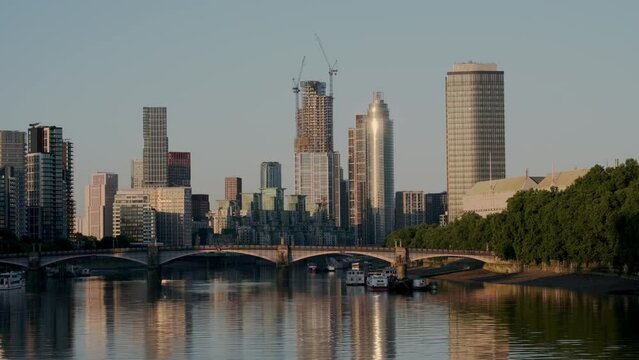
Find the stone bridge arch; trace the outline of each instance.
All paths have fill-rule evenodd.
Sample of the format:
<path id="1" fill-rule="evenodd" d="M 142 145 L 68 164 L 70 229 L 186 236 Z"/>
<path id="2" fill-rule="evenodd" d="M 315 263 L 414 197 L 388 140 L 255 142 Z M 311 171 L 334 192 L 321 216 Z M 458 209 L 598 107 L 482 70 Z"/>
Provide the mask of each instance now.
<path id="1" fill-rule="evenodd" d="M 128 253 L 121 254 L 115 253 L 104 253 L 82 254 L 65 255 L 53 256 L 42 256 L 40 260 L 40 266 L 43 267 L 49 266 L 54 264 L 71 260 L 76 259 L 97 257 L 121 259 L 131 261 L 145 266 L 147 265 L 146 256 L 146 252 L 138 252 L 132 254 L 138 254 L 138 256 L 133 256 Z"/>
<path id="2" fill-rule="evenodd" d="M 333 250 L 329 248 L 319 249 L 298 249 L 292 248 L 292 256 L 291 263 L 293 263 L 313 257 L 317 256 L 332 255 L 356 255 L 372 257 L 392 264 L 395 259 L 394 249 L 383 250 L 379 251 L 364 250 L 346 249 Z"/>
<path id="3" fill-rule="evenodd" d="M 26 259 L 22 258 L 0 258 L 0 264 L 3 264 L 17 266 L 24 268 L 28 268 L 28 262 Z"/>
<path id="4" fill-rule="evenodd" d="M 228 253 L 240 254 L 254 257 L 269 261 L 270 262 L 276 263 L 275 252 L 274 250 L 267 250 L 269 251 L 261 250 L 229 249 L 220 248 L 218 249 L 195 250 L 191 251 L 173 251 L 169 250 L 161 251 L 159 264 L 163 265 L 185 257 L 211 253 L 221 254 Z"/>

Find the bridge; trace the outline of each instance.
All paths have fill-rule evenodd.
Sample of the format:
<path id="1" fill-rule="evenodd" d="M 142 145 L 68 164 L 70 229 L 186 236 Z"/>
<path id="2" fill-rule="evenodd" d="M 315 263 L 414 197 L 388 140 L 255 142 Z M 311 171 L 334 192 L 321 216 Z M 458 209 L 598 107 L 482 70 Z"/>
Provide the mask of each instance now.
<path id="1" fill-rule="evenodd" d="M 404 270 L 409 262 L 436 257 L 453 257 L 474 259 L 489 264 L 506 264 L 492 252 L 487 251 L 441 249 L 421 249 L 405 248 L 398 244 L 393 248 L 350 246 L 298 246 L 282 244 L 278 245 L 211 245 L 180 247 L 168 247 L 151 245 L 147 247 L 83 250 L 57 251 L 4 254 L 0 254 L 0 264 L 10 264 L 32 270 L 37 270 L 61 262 L 84 258 L 117 258 L 132 261 L 151 269 L 156 269 L 165 264 L 184 257 L 212 253 L 220 254 L 229 253 L 248 255 L 269 261 L 280 267 L 285 267 L 296 262 L 316 256 L 327 255 L 356 255 L 372 257 L 388 262 L 393 266 Z"/>

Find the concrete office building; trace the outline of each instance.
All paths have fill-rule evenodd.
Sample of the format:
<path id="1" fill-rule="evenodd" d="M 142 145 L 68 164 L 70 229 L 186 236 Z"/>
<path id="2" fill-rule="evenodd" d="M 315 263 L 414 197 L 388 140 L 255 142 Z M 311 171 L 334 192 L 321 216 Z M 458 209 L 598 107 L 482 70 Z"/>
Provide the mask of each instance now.
<path id="1" fill-rule="evenodd" d="M 242 192 L 242 179 L 238 177 L 225 177 L 225 200 L 231 200 L 235 201 L 239 204 L 241 204 L 242 198 L 241 194 Z"/>
<path id="2" fill-rule="evenodd" d="M 396 192 L 395 201 L 395 229 L 399 229 L 426 223 L 426 199 L 423 191 L 400 191 Z"/>
<path id="3" fill-rule="evenodd" d="M 85 213 L 87 232 L 82 234 L 89 236 L 93 236 L 99 240 L 106 236 L 113 236 L 113 205 L 118 188 L 118 174 L 103 172 L 98 172 L 92 175 L 91 184 L 87 185 L 85 189 L 85 204 L 86 208 Z"/>
<path id="4" fill-rule="evenodd" d="M 208 194 L 192 194 L 191 198 L 192 206 L 192 214 L 194 221 L 203 221 L 207 219 L 207 215 L 210 210 L 210 203 Z"/>
<path id="5" fill-rule="evenodd" d="M 26 234 L 26 225 L 25 170 L 26 132 L 17 131 L 8 131 L 0 130 L 0 173 L 2 177 L 0 184 L 0 226 L 8 229 L 18 237 Z"/>
<path id="6" fill-rule="evenodd" d="M 460 63 L 453 66 L 453 70 L 447 73 L 446 82 L 446 128 L 447 162 L 448 214 L 449 221 L 453 221 L 463 213 L 462 197 L 474 184 L 480 181 L 501 179 L 505 178 L 505 139 L 504 96 L 504 72 L 497 70 L 497 64 Z"/>
<path id="7" fill-rule="evenodd" d="M 443 192 L 439 193 L 428 193 L 425 195 L 426 207 L 426 224 L 438 224 L 442 223 L 442 217 L 446 217 L 445 216 L 447 209 L 447 192 Z"/>
<path id="8" fill-rule="evenodd" d="M 168 152 L 168 187 L 191 187 L 191 152 Z"/>
<path id="9" fill-rule="evenodd" d="M 139 159 L 135 159 L 131 161 L 131 183 L 130 185 L 131 189 L 138 189 L 143 187 L 144 181 L 143 174 L 144 170 L 143 160 Z"/>
<path id="10" fill-rule="evenodd" d="M 166 107 L 143 107 L 143 137 L 144 141 L 143 152 L 143 187 L 166 187 L 168 184 L 168 148 L 167 125 L 167 111 Z"/>
<path id="11" fill-rule="evenodd" d="M 119 190 L 114 197 L 113 210 L 113 236 L 125 236 L 139 242 L 155 242 L 155 211 L 152 209 L 149 195 L 140 189 L 136 190 Z"/>
<path id="12" fill-rule="evenodd" d="M 155 235 L 158 241 L 168 246 L 183 246 L 192 244 L 192 220 L 191 187 L 158 187 L 156 188 L 144 188 L 143 191 L 148 195 L 151 206 L 155 212 L 156 217 L 155 221 L 156 227 L 156 231 Z"/>
<path id="13" fill-rule="evenodd" d="M 282 188 L 281 175 L 281 164 L 278 162 L 262 162 L 260 169 L 260 189 L 267 188 Z"/>
<path id="14" fill-rule="evenodd" d="M 28 132 L 28 152 L 25 159 L 25 168 L 27 223 L 27 235 L 34 239 L 45 241 L 52 241 L 56 239 L 67 239 L 69 235 L 69 229 L 67 215 L 67 197 L 68 190 L 66 182 L 70 179 L 65 175 L 64 167 L 65 163 L 65 147 L 62 134 L 62 128 L 54 126 L 43 126 L 33 123 Z"/>

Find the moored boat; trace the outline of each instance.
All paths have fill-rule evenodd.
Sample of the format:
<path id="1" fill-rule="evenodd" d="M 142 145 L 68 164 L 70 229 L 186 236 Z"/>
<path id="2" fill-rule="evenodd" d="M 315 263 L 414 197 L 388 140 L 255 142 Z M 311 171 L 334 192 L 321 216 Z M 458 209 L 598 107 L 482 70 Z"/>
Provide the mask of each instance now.
<path id="1" fill-rule="evenodd" d="M 364 272 L 365 271 L 352 269 L 347 271 L 346 276 L 346 285 L 351 286 L 366 285 L 366 277 Z"/>
<path id="2" fill-rule="evenodd" d="M 387 276 L 377 274 L 375 275 L 369 275 L 366 280 L 366 284 L 368 289 L 373 290 L 377 290 L 384 291 L 388 289 L 389 280 Z"/>
<path id="3" fill-rule="evenodd" d="M 0 273 L 0 290 L 10 290 L 23 288 L 25 284 L 25 280 L 22 272 L 7 272 L 5 273 Z"/>
<path id="4" fill-rule="evenodd" d="M 433 282 L 428 279 L 422 278 L 418 279 L 414 279 L 412 283 L 412 286 L 413 290 L 418 291 L 432 291 L 437 289 L 437 285 Z"/>
<path id="5" fill-rule="evenodd" d="M 316 264 L 314 263 L 308 263 L 307 268 L 309 272 L 313 272 L 313 273 L 317 272 L 318 269 Z"/>

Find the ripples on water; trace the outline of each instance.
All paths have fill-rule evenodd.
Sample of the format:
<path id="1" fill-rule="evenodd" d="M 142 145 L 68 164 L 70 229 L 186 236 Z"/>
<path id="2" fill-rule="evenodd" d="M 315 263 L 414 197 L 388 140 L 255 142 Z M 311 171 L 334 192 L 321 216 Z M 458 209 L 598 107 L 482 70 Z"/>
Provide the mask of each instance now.
<path id="1" fill-rule="evenodd" d="M 148 286 L 143 272 L 128 279 L 97 277 L 62 281 L 48 278 L 45 291 L 34 293 L 25 290 L 0 292 L 0 359 L 376 359 L 508 359 L 584 359 L 639 358 L 639 301 L 637 296 L 616 296 L 598 297 L 561 290 L 502 285 L 475 285 L 440 282 L 439 294 L 417 293 L 407 296 L 367 292 L 363 287 L 346 287 L 341 274 L 310 274 L 301 269 L 293 270 L 285 277 L 271 267 L 236 267 L 224 269 L 166 269 L 160 287 Z"/>

